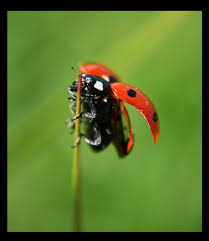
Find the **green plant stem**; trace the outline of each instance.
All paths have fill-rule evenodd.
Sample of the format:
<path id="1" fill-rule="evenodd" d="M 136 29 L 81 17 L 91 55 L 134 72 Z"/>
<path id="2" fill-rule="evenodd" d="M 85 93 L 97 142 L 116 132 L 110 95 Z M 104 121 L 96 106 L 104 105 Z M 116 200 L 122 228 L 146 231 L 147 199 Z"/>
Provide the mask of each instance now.
<path id="1" fill-rule="evenodd" d="M 80 118 L 77 118 L 75 122 L 75 129 L 74 144 L 77 147 L 74 147 L 73 160 L 72 177 L 72 181 L 73 201 L 73 212 L 74 210 L 73 217 L 73 231 L 76 232 L 81 232 L 81 183 L 80 164 L 80 145 L 76 145 L 76 144 L 80 135 Z M 76 108 L 76 115 L 80 115 L 81 104 L 81 100 L 80 102 L 81 96 L 81 79 L 79 76 L 78 81 L 77 99 Z"/>

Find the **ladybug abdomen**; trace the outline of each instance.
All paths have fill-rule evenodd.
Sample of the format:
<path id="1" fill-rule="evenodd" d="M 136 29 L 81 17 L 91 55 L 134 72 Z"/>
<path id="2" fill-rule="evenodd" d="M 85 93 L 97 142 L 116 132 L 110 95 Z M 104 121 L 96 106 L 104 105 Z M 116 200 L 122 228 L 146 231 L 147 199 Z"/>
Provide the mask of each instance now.
<path id="1" fill-rule="evenodd" d="M 104 100 L 96 101 L 92 101 L 91 103 L 87 102 L 83 103 L 83 106 L 84 112 L 89 112 L 94 113 L 96 114 L 95 118 L 89 119 L 90 118 L 85 118 L 85 134 L 89 139 L 94 140 L 101 138 L 100 144 L 96 145 L 91 145 L 91 146 L 95 151 L 99 151 L 104 149 L 109 145 L 112 140 L 112 126 L 111 119 L 113 112 L 114 104 L 114 100 L 111 98 L 106 99 L 108 100 L 102 101 Z"/>

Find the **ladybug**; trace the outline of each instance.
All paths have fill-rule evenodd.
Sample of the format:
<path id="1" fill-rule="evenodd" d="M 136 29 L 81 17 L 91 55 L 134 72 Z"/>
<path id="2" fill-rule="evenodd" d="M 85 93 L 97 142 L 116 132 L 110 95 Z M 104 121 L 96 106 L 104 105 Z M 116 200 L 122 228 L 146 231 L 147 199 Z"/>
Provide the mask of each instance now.
<path id="1" fill-rule="evenodd" d="M 127 84 L 120 82 L 118 76 L 111 70 L 105 66 L 97 63 L 93 64 L 84 63 L 79 66 L 80 73 L 79 75 L 82 79 L 81 96 L 81 100 L 83 111 L 79 116 L 75 116 L 75 112 L 77 92 L 77 81 L 75 81 L 68 88 L 71 97 L 67 99 L 72 99 L 73 101 L 70 105 L 70 109 L 74 116 L 72 119 L 67 120 L 68 126 L 74 128 L 76 118 L 81 118 L 84 120 L 85 128 L 85 134 L 81 134 L 77 143 L 77 145 L 82 137 L 95 151 L 100 151 L 104 149 L 112 142 L 115 146 L 119 156 L 123 157 L 130 153 L 134 143 L 134 137 L 128 113 L 124 104 L 125 102 L 135 107 L 144 117 L 151 129 L 154 140 L 154 144 L 156 144 L 159 133 L 159 122 L 158 115 L 154 106 L 148 98 L 139 90 Z M 125 138 L 125 133 L 122 122 L 122 113 L 128 125 L 129 136 Z"/>

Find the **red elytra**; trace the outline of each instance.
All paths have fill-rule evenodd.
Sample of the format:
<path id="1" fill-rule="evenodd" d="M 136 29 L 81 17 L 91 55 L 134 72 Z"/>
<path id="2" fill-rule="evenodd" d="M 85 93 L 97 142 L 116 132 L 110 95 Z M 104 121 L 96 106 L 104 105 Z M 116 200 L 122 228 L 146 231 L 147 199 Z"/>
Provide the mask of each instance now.
<path id="1" fill-rule="evenodd" d="M 122 83 L 112 83 L 110 86 L 116 98 L 120 99 L 133 106 L 142 114 L 150 127 L 153 135 L 154 141 L 155 145 L 156 144 L 159 134 L 159 122 L 156 110 L 154 106 L 147 96 L 140 91 L 138 89 L 126 84 Z"/>
<path id="2" fill-rule="evenodd" d="M 94 75 L 98 76 L 102 78 L 104 78 L 104 76 L 110 77 L 111 76 L 117 81 L 119 81 L 119 79 L 115 73 L 105 66 L 101 64 L 81 64 L 79 67 L 81 73 L 90 75 Z"/>
<path id="3" fill-rule="evenodd" d="M 115 80 L 115 82 L 110 84 L 110 87 L 112 91 L 112 96 L 120 101 L 121 108 L 124 116 L 128 124 L 129 132 L 129 139 L 127 145 L 127 154 L 132 149 L 134 141 L 133 136 L 130 120 L 128 113 L 123 102 L 124 101 L 129 104 L 133 106 L 143 115 L 149 126 L 152 132 L 154 140 L 154 145 L 157 142 L 159 134 L 159 123 L 158 116 L 156 110 L 154 106 L 147 96 L 140 91 L 136 88 L 124 83 L 120 82 L 118 76 L 111 70 L 105 66 L 101 64 L 85 64 L 87 63 L 79 65 L 80 73 L 90 75 L 95 75 L 105 79 L 105 76 L 108 77 L 112 76 Z"/>

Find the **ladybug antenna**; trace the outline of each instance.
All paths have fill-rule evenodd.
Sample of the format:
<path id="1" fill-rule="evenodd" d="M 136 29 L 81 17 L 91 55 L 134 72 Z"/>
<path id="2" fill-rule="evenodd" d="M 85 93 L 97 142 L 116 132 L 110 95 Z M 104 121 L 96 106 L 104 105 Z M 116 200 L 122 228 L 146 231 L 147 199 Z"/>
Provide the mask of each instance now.
<path id="1" fill-rule="evenodd" d="M 77 77 L 79 74 L 74 67 L 73 65 L 72 68 L 72 70 L 76 73 Z"/>

